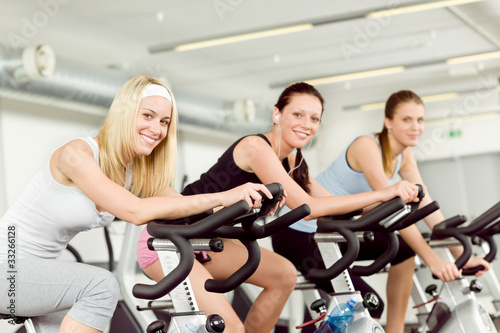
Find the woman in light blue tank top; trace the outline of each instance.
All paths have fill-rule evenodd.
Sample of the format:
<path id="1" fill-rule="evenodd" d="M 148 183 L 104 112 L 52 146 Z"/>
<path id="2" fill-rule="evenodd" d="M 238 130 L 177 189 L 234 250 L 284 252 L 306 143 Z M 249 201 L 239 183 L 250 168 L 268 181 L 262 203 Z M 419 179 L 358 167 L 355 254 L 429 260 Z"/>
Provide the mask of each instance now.
<path id="1" fill-rule="evenodd" d="M 398 174 L 404 180 L 417 184 L 423 184 L 411 147 L 416 146 L 424 128 L 424 106 L 422 100 L 413 92 L 405 90 L 391 95 L 386 104 L 384 125 L 382 132 L 375 135 L 358 137 L 349 145 L 331 165 L 316 178 L 318 182 L 330 192 L 337 195 L 344 195 L 382 189 L 390 185 Z M 396 264 L 392 263 L 389 273 L 387 293 L 387 323 L 386 332 L 402 332 L 404 328 L 405 313 L 411 292 L 414 269 L 414 261 L 411 249 L 425 261 L 433 274 L 444 281 L 449 281 L 461 276 L 453 262 L 441 261 L 423 238 L 415 225 L 400 231 L 400 259 Z M 304 232 L 314 232 L 316 226 L 308 221 L 301 221 L 292 226 L 293 229 Z M 430 228 L 445 219 L 439 210 L 424 219 Z M 472 258 L 465 266 L 470 267 L 482 265 L 488 269 L 492 266 L 481 258 Z M 422 207 L 430 203 L 432 199 L 427 192 L 421 203 Z M 456 258 L 461 253 L 461 249 L 452 249 Z M 477 275 L 485 272 L 481 271 Z"/>
<path id="2" fill-rule="evenodd" d="M 403 90 L 391 95 L 386 103 L 384 126 L 382 132 L 373 137 L 361 137 L 355 140 L 346 151 L 342 163 L 345 170 L 337 178 L 329 177 L 330 171 L 325 171 L 322 176 L 318 177 L 318 181 L 330 182 L 328 186 L 352 193 L 358 190 L 355 183 L 368 185 L 373 191 L 390 185 L 392 177 L 398 174 L 403 179 L 415 183 L 424 184 L 416 163 L 411 147 L 416 146 L 424 129 L 424 105 L 419 96 L 409 90 Z M 406 309 L 412 286 L 412 278 L 414 270 L 414 263 L 412 258 L 390 269 L 388 280 L 389 299 L 394 300 L 393 304 L 388 304 L 388 318 L 400 319 L 398 325 L 404 325 L 404 312 L 400 309 Z M 453 263 L 441 260 L 425 241 L 415 225 L 400 231 L 400 235 L 423 260 L 428 266 L 433 274 L 444 281 L 453 280 L 461 275 Z M 438 210 L 424 219 L 430 228 L 444 220 L 442 213 Z M 492 266 L 480 258 L 472 258 L 465 267 L 473 267 L 481 264 L 488 268 Z M 432 200 L 427 190 L 421 206 L 429 204 Z M 456 257 L 461 253 L 461 249 L 453 248 L 453 252 Z M 356 174 L 363 177 L 363 181 L 355 180 Z"/>
<path id="3" fill-rule="evenodd" d="M 328 191 L 335 195 L 345 195 L 371 191 L 372 189 L 363 172 L 357 171 L 351 168 L 347 160 L 347 152 L 353 142 L 361 137 L 358 137 L 349 144 L 349 145 L 332 164 L 319 175 L 317 177 L 318 182 L 324 186 Z M 401 167 L 402 155 L 401 153 L 396 156 L 396 165 L 392 174 L 388 180 L 390 184 L 392 184 L 397 181 L 397 176 Z M 368 136 L 375 140 L 381 152 L 378 136 L 373 135 Z"/>

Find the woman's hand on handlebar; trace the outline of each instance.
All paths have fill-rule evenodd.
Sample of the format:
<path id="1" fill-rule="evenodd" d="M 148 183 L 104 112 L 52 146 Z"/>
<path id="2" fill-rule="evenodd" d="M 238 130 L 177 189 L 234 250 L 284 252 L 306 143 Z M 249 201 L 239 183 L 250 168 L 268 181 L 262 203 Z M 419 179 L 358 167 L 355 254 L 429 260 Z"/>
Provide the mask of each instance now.
<path id="1" fill-rule="evenodd" d="M 448 261 L 444 261 L 439 259 L 435 263 L 428 265 L 429 268 L 433 275 L 434 275 L 438 278 L 443 281 L 452 281 L 461 276 L 461 271 L 459 271 L 454 263 Z"/>
<path id="2" fill-rule="evenodd" d="M 283 196 L 279 202 L 272 208 L 268 214 L 270 216 L 274 215 L 278 209 L 283 207 L 285 204 L 286 199 L 287 195 L 286 191 L 283 190 Z"/>
<path id="3" fill-rule="evenodd" d="M 251 183 L 247 183 L 224 192 L 222 192 L 222 205 L 225 207 L 229 206 L 241 200 L 245 200 L 249 204 L 250 208 L 257 208 L 261 205 L 262 197 L 259 192 L 259 191 L 263 193 L 267 198 L 272 199 L 272 194 L 267 188 L 267 187 L 261 184 Z"/>
<path id="4" fill-rule="evenodd" d="M 471 257 L 468 261 L 464 266 L 463 268 L 466 269 L 473 268 L 478 266 L 482 266 L 485 268 L 475 273 L 476 278 L 477 277 L 483 275 L 485 272 L 492 268 L 492 264 L 480 257 Z"/>
<path id="5" fill-rule="evenodd" d="M 404 180 L 385 188 L 379 191 L 383 194 L 383 201 L 387 201 L 395 197 L 399 197 L 406 203 L 414 201 L 417 202 L 418 200 L 417 196 L 418 194 L 418 188 L 416 185 L 409 182 Z"/>

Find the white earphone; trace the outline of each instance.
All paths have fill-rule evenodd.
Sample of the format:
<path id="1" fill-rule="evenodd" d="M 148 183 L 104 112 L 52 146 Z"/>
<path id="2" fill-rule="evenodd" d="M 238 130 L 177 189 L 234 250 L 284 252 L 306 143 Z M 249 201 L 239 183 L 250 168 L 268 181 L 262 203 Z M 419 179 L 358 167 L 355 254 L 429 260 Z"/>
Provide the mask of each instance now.
<path id="1" fill-rule="evenodd" d="M 277 115 L 274 117 L 277 123 L 278 124 L 279 124 L 279 120 L 280 116 L 279 114 L 275 114 Z"/>

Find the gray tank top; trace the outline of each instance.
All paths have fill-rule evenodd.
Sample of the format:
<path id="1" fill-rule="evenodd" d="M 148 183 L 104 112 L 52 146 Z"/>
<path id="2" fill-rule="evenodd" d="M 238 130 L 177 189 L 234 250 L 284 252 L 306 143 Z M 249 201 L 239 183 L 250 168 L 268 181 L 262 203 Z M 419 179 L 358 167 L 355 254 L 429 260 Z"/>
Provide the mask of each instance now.
<path id="1" fill-rule="evenodd" d="M 69 241 L 80 232 L 108 225 L 114 220 L 114 216 L 106 212 L 102 213 L 97 210 L 94 203 L 78 188 L 65 186 L 55 181 L 51 174 L 49 160 L 41 171 L 37 173 L 14 203 L 0 220 L 0 244 L 7 244 L 7 230 L 15 230 L 17 254 L 28 253 L 43 258 L 57 258 L 66 247 Z M 90 137 L 80 139 L 88 143 L 92 149 L 95 160 L 99 163 L 99 150 L 96 141 Z M 7 255 L 7 246 L 0 246 L 0 263 L 6 261 Z"/>

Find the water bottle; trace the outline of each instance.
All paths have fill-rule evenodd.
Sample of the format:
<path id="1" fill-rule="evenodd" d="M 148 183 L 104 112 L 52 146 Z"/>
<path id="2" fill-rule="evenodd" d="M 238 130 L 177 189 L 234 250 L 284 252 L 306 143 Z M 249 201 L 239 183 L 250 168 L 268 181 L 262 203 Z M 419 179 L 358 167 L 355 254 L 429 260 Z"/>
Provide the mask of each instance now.
<path id="1" fill-rule="evenodd" d="M 354 313 L 354 307 L 357 302 L 351 299 L 346 303 L 340 304 L 332 310 L 327 319 L 315 333 L 338 333 L 342 331 L 342 329 L 352 322 Z"/>

